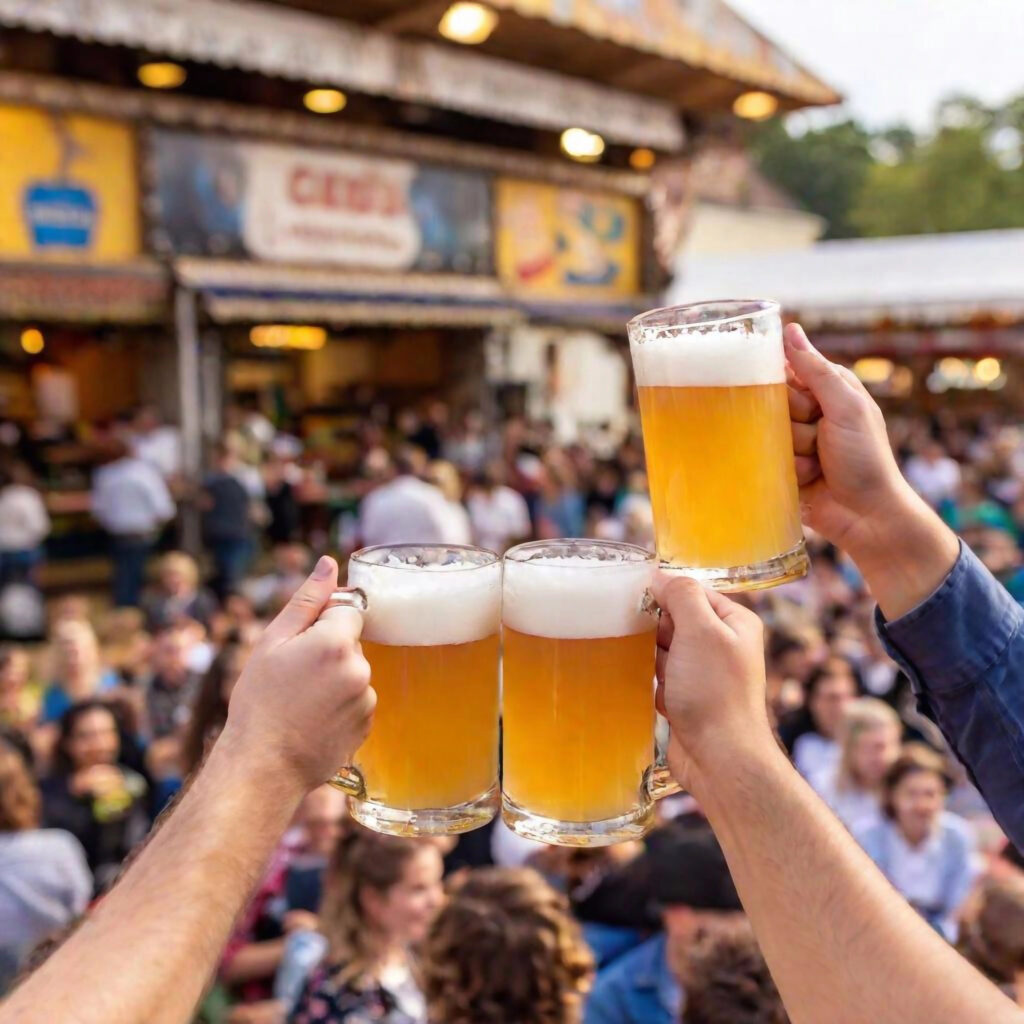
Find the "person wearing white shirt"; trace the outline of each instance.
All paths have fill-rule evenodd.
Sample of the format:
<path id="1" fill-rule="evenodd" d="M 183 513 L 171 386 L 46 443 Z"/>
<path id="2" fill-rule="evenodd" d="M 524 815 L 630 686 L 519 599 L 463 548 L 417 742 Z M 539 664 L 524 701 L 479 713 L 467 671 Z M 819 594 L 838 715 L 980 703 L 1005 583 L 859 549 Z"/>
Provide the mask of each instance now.
<path id="1" fill-rule="evenodd" d="M 938 754 L 921 744 L 910 744 L 886 775 L 883 793 L 884 817 L 880 823 L 856 832 L 855 837 L 892 884 L 925 919 L 951 942 L 956 941 L 958 930 L 957 914 L 966 899 L 977 876 L 974 836 L 967 821 L 944 810 L 950 781 L 946 774 L 944 761 Z"/>
<path id="2" fill-rule="evenodd" d="M 899 756 L 902 727 L 899 717 L 892 707 L 876 698 L 866 697 L 854 700 L 847 705 L 839 732 L 840 758 L 835 770 L 824 778 L 818 792 L 851 833 L 878 825 L 883 821 L 882 790 L 886 774 Z"/>
<path id="3" fill-rule="evenodd" d="M 528 506 L 523 495 L 504 483 L 504 472 L 501 464 L 491 464 L 476 480 L 467 499 L 467 505 L 475 543 L 484 548 L 501 554 L 512 545 L 529 538 L 532 529 Z"/>
<path id="4" fill-rule="evenodd" d="M 961 470 L 959 464 L 947 455 L 941 444 L 930 440 L 924 447 L 921 453 L 910 458 L 905 467 L 905 476 L 913 488 L 933 507 L 938 507 L 943 501 L 955 498 L 959 490 L 961 481 Z"/>
<path id="5" fill-rule="evenodd" d="M 164 479 L 152 465 L 130 452 L 126 444 L 117 440 L 109 446 L 106 462 L 94 472 L 91 504 L 93 516 L 110 537 L 113 562 L 113 594 L 115 606 L 138 606 L 143 583 L 146 563 L 161 527 L 173 518 L 177 510 Z"/>
<path id="6" fill-rule="evenodd" d="M 132 448 L 135 455 L 154 466 L 167 482 L 181 476 L 182 466 L 182 446 L 180 432 L 177 427 L 162 423 L 159 415 L 154 407 L 146 405 L 140 408 L 134 419 L 133 426 Z"/>
<path id="7" fill-rule="evenodd" d="M 360 511 L 360 533 L 364 546 L 389 545 L 404 543 L 441 544 L 462 543 L 463 537 L 453 527 L 449 503 L 439 488 L 413 475 L 416 460 L 406 453 L 400 453 L 396 461 L 399 474 L 391 481 L 368 494 L 363 500 Z"/>
<path id="8" fill-rule="evenodd" d="M 10 471 L 0 468 L 0 587 L 10 582 L 24 582 L 42 556 L 41 548 L 51 529 L 50 519 L 39 491 L 28 483 L 28 472 L 25 467 L 16 465 Z"/>

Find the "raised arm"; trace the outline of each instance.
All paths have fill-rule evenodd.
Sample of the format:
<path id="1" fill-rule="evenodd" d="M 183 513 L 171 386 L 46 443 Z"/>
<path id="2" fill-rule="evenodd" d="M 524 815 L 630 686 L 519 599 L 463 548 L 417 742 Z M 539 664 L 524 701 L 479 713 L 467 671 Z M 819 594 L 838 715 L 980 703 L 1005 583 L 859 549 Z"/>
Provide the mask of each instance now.
<path id="1" fill-rule="evenodd" d="M 65 944 L 0 1006 L 0 1024 L 72 1021 L 78 1024 L 182 1024 L 190 1020 L 234 921 L 304 794 L 348 761 L 367 733 L 375 699 L 358 642 L 362 617 L 347 608 L 321 614 L 337 581 L 337 563 L 326 557 L 262 636 L 233 693 L 226 727 L 192 786 L 126 874 Z"/>
<path id="2" fill-rule="evenodd" d="M 967 767 L 1001 825 L 1018 846 L 1024 847 L 1024 686 L 1024 611 L 901 477 L 887 439 L 881 411 L 854 375 L 818 354 L 799 327 L 791 324 L 786 330 L 787 356 L 791 368 L 790 407 L 801 497 L 807 523 L 854 558 L 879 605 L 878 629 L 890 654 L 908 674 L 922 710 L 937 722 L 955 754 Z"/>
<path id="3" fill-rule="evenodd" d="M 706 592 L 691 579 L 660 577 L 654 594 L 665 611 L 659 637 L 659 702 L 673 729 L 668 761 L 678 780 L 697 796 L 724 850 L 738 891 L 793 1024 L 919 1024 L 1022 1024 L 1024 1014 L 955 952 L 905 903 L 779 750 L 767 721 L 762 633 L 758 617 L 723 596 Z"/>

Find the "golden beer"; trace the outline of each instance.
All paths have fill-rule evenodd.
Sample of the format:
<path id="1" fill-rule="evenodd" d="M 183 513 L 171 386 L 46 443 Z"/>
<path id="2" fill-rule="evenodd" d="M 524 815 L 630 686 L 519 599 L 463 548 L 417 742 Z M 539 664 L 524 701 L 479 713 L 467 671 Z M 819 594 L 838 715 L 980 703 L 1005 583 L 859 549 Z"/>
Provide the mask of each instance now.
<path id="1" fill-rule="evenodd" d="M 351 556 L 348 583 L 366 593 L 365 620 L 361 640 L 378 699 L 371 733 L 339 780 L 353 782 L 352 816 L 363 824 L 382 832 L 404 835 L 451 834 L 484 825 L 493 817 L 498 805 L 499 636 L 502 565 L 494 553 L 462 546 L 401 545 L 366 549 Z"/>
<path id="2" fill-rule="evenodd" d="M 643 835 L 653 822 L 655 742 L 654 684 L 656 619 L 647 594 L 654 562 L 651 553 L 631 545 L 582 540 L 564 540 L 520 545 L 506 554 L 503 590 L 503 816 L 511 828 L 521 835 L 547 842 L 594 847 Z"/>
<path id="3" fill-rule="evenodd" d="M 809 568 L 802 535 L 789 415 L 781 327 L 777 304 L 761 301 L 702 303 L 653 311 L 633 320 L 629 327 L 653 510 L 657 552 L 663 567 L 689 574 L 718 589 L 737 590 L 771 586 L 802 575 Z"/>

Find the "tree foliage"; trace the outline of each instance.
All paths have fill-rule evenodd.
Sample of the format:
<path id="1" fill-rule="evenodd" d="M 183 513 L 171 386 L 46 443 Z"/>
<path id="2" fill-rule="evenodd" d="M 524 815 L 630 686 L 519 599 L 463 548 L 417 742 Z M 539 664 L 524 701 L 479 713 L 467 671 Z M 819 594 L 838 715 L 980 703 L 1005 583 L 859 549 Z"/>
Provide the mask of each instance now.
<path id="1" fill-rule="evenodd" d="M 1024 167 L 1021 159 L 1024 134 L 1024 94 L 999 108 L 990 108 L 967 96 L 951 97 L 937 107 L 933 128 L 922 136 L 901 125 L 872 133 L 851 120 L 792 136 L 780 121 L 760 127 L 751 145 L 762 172 L 804 206 L 828 220 L 827 237 L 877 236 L 1024 227 Z"/>

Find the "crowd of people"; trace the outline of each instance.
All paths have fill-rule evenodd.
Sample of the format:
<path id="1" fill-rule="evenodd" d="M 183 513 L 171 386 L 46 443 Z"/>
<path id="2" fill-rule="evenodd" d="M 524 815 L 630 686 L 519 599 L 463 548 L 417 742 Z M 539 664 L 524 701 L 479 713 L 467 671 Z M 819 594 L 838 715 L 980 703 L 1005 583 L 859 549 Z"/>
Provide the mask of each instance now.
<path id="1" fill-rule="evenodd" d="M 313 550 L 399 542 L 472 543 L 500 552 L 528 538 L 590 536 L 654 546 L 640 437 L 602 428 L 566 445 L 548 424 L 512 419 L 491 431 L 475 411 L 459 417 L 437 401 L 393 415 L 374 408 L 361 426 L 359 465 L 340 483 L 355 513 L 310 531 L 300 501 L 306 467 L 302 441 L 256 412 L 234 416 L 196 496 L 203 518 L 204 559 L 157 548 L 182 494 L 176 434 L 145 409 L 112 428 L 93 482 L 93 514 L 110 537 L 114 571 L 111 595 L 67 595 L 49 600 L 45 643 L 4 647 L 0 661 L 0 992 L 113 883 L 124 863 L 204 757 L 226 720 L 228 700 L 258 634 L 310 571 Z M 218 978 L 201 1011 L 208 1022 L 327 1024 L 447 1022 L 774 1024 L 788 1020 L 756 944 L 746 927 L 727 865 L 696 804 L 686 796 L 662 802 L 663 821 L 645 842 L 592 851 L 545 847 L 517 839 L 500 822 L 454 841 L 398 839 L 367 832 L 348 818 L 344 796 L 327 786 L 306 797 L 223 954 Z M 911 683 L 886 654 L 875 632 L 873 601 L 851 561 L 812 534 L 812 573 L 804 580 L 744 598 L 765 621 L 770 710 L 781 741 L 796 766 L 907 901 L 981 970 L 1024 1002 L 1024 867 L 930 721 L 918 712 Z M 909 481 L 969 543 L 1011 594 L 1024 600 L 1024 433 L 999 419 L 945 415 L 890 419 L 891 440 Z M 48 529 L 45 507 L 24 464 L 13 460 L 0 476 L 0 586 L 32 584 Z"/>

